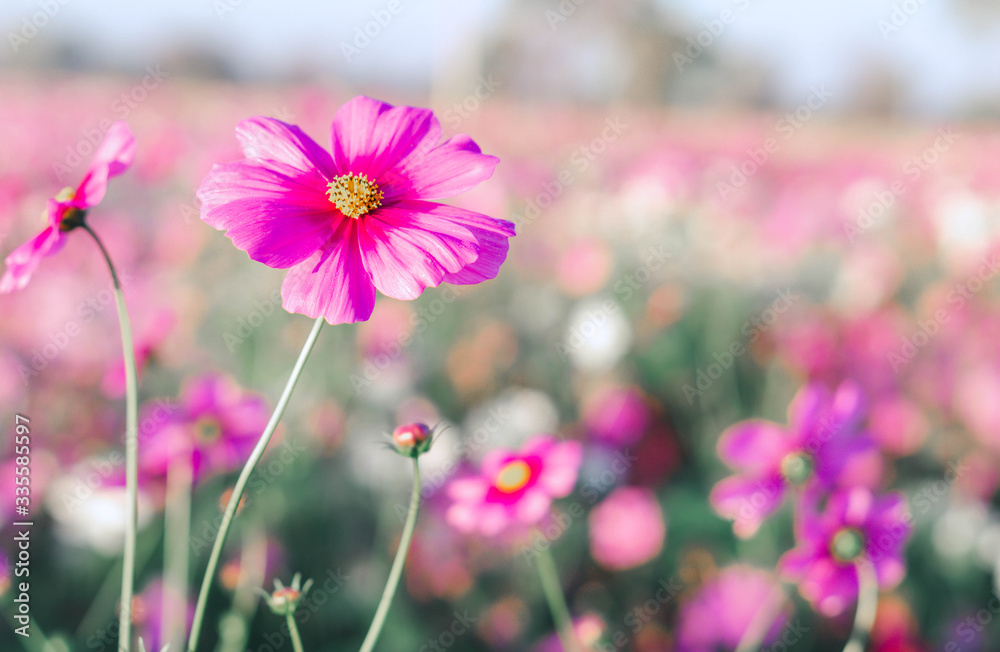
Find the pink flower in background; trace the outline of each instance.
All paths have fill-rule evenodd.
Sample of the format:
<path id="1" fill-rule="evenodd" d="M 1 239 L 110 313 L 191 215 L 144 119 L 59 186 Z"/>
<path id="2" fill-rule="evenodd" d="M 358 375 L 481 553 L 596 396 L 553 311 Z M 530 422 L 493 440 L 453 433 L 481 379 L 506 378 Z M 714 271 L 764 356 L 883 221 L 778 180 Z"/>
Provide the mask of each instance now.
<path id="1" fill-rule="evenodd" d="M 608 628 L 603 618 L 595 613 L 587 613 L 573 620 L 573 629 L 577 642 L 583 646 L 584 652 L 595 652 L 600 649 L 601 638 Z M 534 648 L 534 652 L 566 652 L 558 634 L 552 634 Z"/>
<path id="2" fill-rule="evenodd" d="M 124 121 L 115 121 L 109 128 L 97 149 L 83 179 L 76 189 L 66 187 L 55 198 L 49 199 L 46 211 L 47 226 L 36 236 L 10 253 L 5 260 L 6 270 L 0 281 L 0 293 L 7 293 L 25 288 L 42 259 L 57 253 L 65 246 L 67 232 L 82 224 L 87 211 L 103 201 L 109 178 L 122 174 L 131 165 L 136 149 L 135 138 Z"/>
<path id="3" fill-rule="evenodd" d="M 612 570 L 624 570 L 644 564 L 655 558 L 662 549 L 666 533 L 666 527 L 661 508 L 654 493 L 649 489 L 634 487 L 624 487 L 615 490 L 589 514 L 590 548 L 593 558 L 601 565 Z"/>
<path id="4" fill-rule="evenodd" d="M 734 530 L 739 537 L 750 537 L 756 532 L 764 520 L 779 508 L 790 486 L 818 485 L 825 488 L 860 486 L 874 488 L 881 479 L 883 461 L 877 447 L 867 434 L 861 431 L 862 399 L 858 385 L 844 381 L 833 394 L 818 383 L 809 384 L 798 392 L 790 405 L 787 427 L 764 420 L 748 420 L 732 426 L 723 433 L 717 445 L 719 456 L 738 473 L 721 481 L 713 488 L 710 499 L 717 513 L 734 520 Z"/>
<path id="5" fill-rule="evenodd" d="M 881 589 L 889 589 L 899 583 L 905 574 L 902 551 L 911 531 L 910 519 L 903 496 L 896 492 L 877 497 L 865 488 L 837 491 L 830 496 L 821 514 L 813 511 L 813 500 L 804 501 L 797 525 L 797 546 L 783 555 L 779 563 L 780 571 L 790 579 L 798 581 L 800 593 L 821 612 L 832 617 L 838 615 L 857 600 L 859 588 L 856 563 L 871 563 Z"/>
<path id="6" fill-rule="evenodd" d="M 650 423 L 649 409 L 642 394 L 637 388 L 627 387 L 607 386 L 599 389 L 585 397 L 582 410 L 584 422 L 588 429 L 597 439 L 615 446 L 627 446 L 637 443 L 645 433 Z"/>
<path id="7" fill-rule="evenodd" d="M 194 613 L 194 605 L 174 589 L 164 583 L 161 579 L 157 578 L 148 584 L 141 594 L 134 598 L 133 609 L 133 618 L 138 634 L 143 640 L 147 652 L 159 651 L 169 643 L 172 650 L 184 641 L 166 641 L 164 617 L 165 609 L 177 614 L 186 613 L 185 632 L 192 624 Z"/>
<path id="8" fill-rule="evenodd" d="M 359 95 L 339 109 L 332 124 L 332 156 L 297 127 L 271 118 L 253 118 L 239 123 L 236 133 L 247 159 L 214 166 L 198 190 L 202 219 L 228 236 L 253 259 L 275 268 L 290 268 L 281 288 L 284 309 L 335 323 L 365 321 L 373 312 L 376 290 L 396 299 L 415 299 L 426 288 L 442 283 L 473 284 L 495 277 L 505 259 L 514 227 L 513 223 L 427 200 L 452 196 L 470 189 L 491 176 L 499 159 L 485 155 L 469 137 L 461 134 L 439 144 L 441 126 L 430 110 L 396 107 Z"/>
<path id="9" fill-rule="evenodd" d="M 207 374 L 188 381 L 183 387 L 177 404 L 150 405 L 145 408 L 140 423 L 140 463 L 145 471 L 154 475 L 165 475 L 171 464 L 187 459 L 191 465 L 193 476 L 196 480 L 210 473 L 223 473 L 242 466 L 270 418 L 264 397 L 244 391 L 227 377 L 215 374 Z"/>
<path id="10" fill-rule="evenodd" d="M 766 617 L 765 622 L 771 623 L 763 642 L 765 646 L 774 641 L 788 622 L 788 610 L 783 606 L 787 599 L 780 585 L 768 572 L 745 565 L 735 565 L 723 569 L 703 585 L 694 596 L 681 607 L 676 638 L 677 652 L 715 652 L 719 650 L 735 650 L 749 629 Z"/>
<path id="11" fill-rule="evenodd" d="M 528 440 L 519 451 L 497 449 L 484 456 L 478 476 L 454 479 L 448 484 L 447 491 L 453 502 L 445 516 L 451 525 L 464 532 L 476 531 L 487 536 L 495 535 L 512 525 L 535 525 L 548 514 L 553 499 L 569 495 L 576 483 L 583 455 L 582 446 L 577 442 L 560 442 L 548 435 L 541 435 Z"/>

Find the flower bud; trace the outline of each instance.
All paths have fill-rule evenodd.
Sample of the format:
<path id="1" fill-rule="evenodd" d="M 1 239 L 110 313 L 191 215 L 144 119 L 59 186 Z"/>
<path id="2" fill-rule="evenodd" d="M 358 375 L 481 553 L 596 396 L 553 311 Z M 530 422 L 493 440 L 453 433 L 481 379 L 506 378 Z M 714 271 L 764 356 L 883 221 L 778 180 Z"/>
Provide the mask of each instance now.
<path id="1" fill-rule="evenodd" d="M 433 437 L 433 431 L 423 423 L 412 423 L 397 427 L 392 433 L 393 445 L 399 454 L 409 457 L 417 457 L 430 449 Z"/>
<path id="2" fill-rule="evenodd" d="M 274 580 L 275 590 L 270 594 L 260 591 L 272 612 L 277 615 L 282 616 L 293 614 L 297 608 L 299 602 L 308 591 L 312 584 L 312 580 L 307 580 L 304 585 L 300 587 L 301 574 L 295 573 L 291 586 L 285 587 L 278 578 Z"/>

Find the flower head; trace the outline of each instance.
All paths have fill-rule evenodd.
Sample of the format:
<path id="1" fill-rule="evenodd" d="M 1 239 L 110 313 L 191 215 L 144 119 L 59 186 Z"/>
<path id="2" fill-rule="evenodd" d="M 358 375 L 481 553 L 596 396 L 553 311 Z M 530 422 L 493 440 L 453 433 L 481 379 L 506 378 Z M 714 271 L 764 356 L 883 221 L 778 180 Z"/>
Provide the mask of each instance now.
<path id="1" fill-rule="evenodd" d="M 75 188 L 65 188 L 55 198 L 49 199 L 45 213 L 47 226 L 36 236 L 10 253 L 5 260 L 6 270 L 0 281 L 0 294 L 22 289 L 27 285 L 43 258 L 56 254 L 65 246 L 66 234 L 84 223 L 87 211 L 101 202 L 106 192 L 108 181 L 111 177 L 122 174 L 131 165 L 136 149 L 134 137 L 125 121 L 115 121 L 108 129 L 101 143 L 98 147 L 81 183 Z"/>
<path id="2" fill-rule="evenodd" d="M 150 424 L 151 430 L 141 449 L 141 464 L 146 471 L 155 475 L 165 474 L 170 465 L 180 459 L 188 459 L 195 480 L 209 473 L 229 471 L 240 466 L 253 448 L 268 419 L 268 411 L 264 398 L 243 390 L 227 377 L 214 374 L 207 374 L 190 380 L 183 388 L 177 404 L 173 405 L 157 402 L 144 409 L 141 427 Z"/>
<path id="3" fill-rule="evenodd" d="M 430 110 L 397 107 L 359 95 L 339 109 L 332 124 L 332 153 L 326 151 L 296 126 L 265 117 L 243 120 L 236 128 L 246 159 L 214 167 L 199 188 L 203 220 L 226 234 L 253 259 L 272 267 L 289 269 L 282 286 L 283 308 L 334 323 L 365 321 L 372 313 L 376 290 L 396 299 L 415 299 L 424 289 L 441 283 L 472 284 L 495 277 L 505 258 L 514 227 L 510 222 L 427 200 L 456 196 L 490 177 L 499 159 L 485 155 L 468 136 L 459 135 L 440 143 L 441 126 Z"/>
<path id="4" fill-rule="evenodd" d="M 429 450 L 433 441 L 433 431 L 423 423 L 410 423 L 398 427 L 392 432 L 393 445 L 398 453 L 407 457 L 417 457 Z"/>
<path id="5" fill-rule="evenodd" d="M 294 614 L 299 602 L 308 591 L 313 583 L 311 579 L 306 581 L 304 585 L 300 585 L 301 579 L 301 573 L 296 573 L 293 578 L 291 586 L 285 587 L 280 579 L 275 578 L 274 582 L 275 590 L 270 594 L 260 591 L 272 612 L 277 615 L 282 616 Z"/>
<path id="6" fill-rule="evenodd" d="M 789 407 L 789 423 L 787 427 L 766 420 L 747 420 L 725 430 L 718 444 L 719 456 L 738 473 L 721 481 L 712 489 L 711 502 L 719 513 L 734 520 L 734 530 L 740 537 L 752 536 L 767 517 L 777 510 L 791 486 L 808 487 L 816 485 L 826 488 L 858 486 L 874 487 L 881 478 L 882 459 L 876 444 L 860 427 L 862 410 L 860 390 L 854 383 L 844 382 L 833 393 L 816 383 L 801 388 Z"/>
<path id="7" fill-rule="evenodd" d="M 666 533 L 666 526 L 661 509 L 654 493 L 648 489 L 637 487 L 624 487 L 615 490 L 589 514 L 590 546 L 592 556 L 600 565 L 613 570 L 624 570 L 644 564 L 655 558 L 662 549 Z"/>
<path id="8" fill-rule="evenodd" d="M 788 578 L 799 582 L 799 592 L 821 612 L 829 616 L 837 616 L 857 600 L 859 588 L 856 563 L 871 563 L 880 588 L 893 588 L 906 574 L 901 552 L 912 529 L 904 498 L 898 492 L 877 497 L 865 488 L 837 491 L 829 497 L 821 513 L 814 512 L 816 500 L 804 500 L 797 525 L 797 546 L 780 559 L 779 568 Z"/>
<path id="9" fill-rule="evenodd" d="M 477 531 L 488 536 L 494 535 L 513 525 L 533 525 L 543 520 L 548 513 L 553 499 L 569 495 L 576 483 L 582 458 L 582 446 L 577 442 L 560 442 L 551 436 L 543 435 L 529 439 L 519 451 L 498 449 L 491 452 L 483 459 L 479 475 L 452 480 L 446 489 L 453 502 L 447 512 L 447 521 L 457 529 L 467 532 Z"/>
<path id="10" fill-rule="evenodd" d="M 691 599 L 682 606 L 679 615 L 680 624 L 677 631 L 677 651 L 682 652 L 713 652 L 717 650 L 736 650 L 750 627 L 759 622 L 761 610 L 774 610 L 776 614 L 768 619 L 772 624 L 764 639 L 765 646 L 774 641 L 788 620 L 788 611 L 782 608 L 785 598 L 781 587 L 775 579 L 765 571 L 744 565 L 737 565 L 722 569 L 717 575 L 705 583 Z"/>

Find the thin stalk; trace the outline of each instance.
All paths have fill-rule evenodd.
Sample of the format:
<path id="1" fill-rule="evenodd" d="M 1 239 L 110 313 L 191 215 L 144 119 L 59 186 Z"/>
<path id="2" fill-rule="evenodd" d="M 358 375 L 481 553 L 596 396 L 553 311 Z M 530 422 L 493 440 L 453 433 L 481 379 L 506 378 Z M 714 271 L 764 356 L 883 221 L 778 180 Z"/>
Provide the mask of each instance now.
<path id="1" fill-rule="evenodd" d="M 303 652 L 303 647 L 293 614 L 289 612 L 290 613 L 286 613 L 286 622 L 289 630 L 294 652 Z"/>
<path id="2" fill-rule="evenodd" d="M 538 555 L 537 565 L 544 593 L 561 641 L 563 649 L 567 652 L 582 652 L 582 647 L 578 641 L 574 630 L 570 611 L 563 594 L 556 565 L 549 549 L 547 548 Z"/>
<path id="3" fill-rule="evenodd" d="M 224 544 L 236 512 L 237 507 L 253 470 L 263 454 L 283 414 L 324 322 L 324 318 L 320 317 L 316 320 L 299 356 L 283 391 L 267 425 L 240 474 L 233 489 L 232 494 L 224 512 L 201 585 L 188 642 L 188 652 L 194 652 L 197 646 L 207 601 L 208 592 L 213 581 Z"/>
<path id="4" fill-rule="evenodd" d="M 165 635 L 162 640 L 172 643 L 183 642 L 186 636 L 186 607 L 188 592 L 189 558 L 189 543 L 192 482 L 192 465 L 190 455 L 180 457 L 172 462 L 167 470 L 166 487 L 164 560 L 164 572 L 165 580 L 172 590 L 173 594 L 182 598 L 180 605 L 169 599 L 163 601 L 163 618 Z"/>
<path id="5" fill-rule="evenodd" d="M 34 620 L 29 615 L 28 628 L 29 636 L 23 636 L 17 635 L 27 652 L 51 652 L 52 648 L 47 638 Z M 19 622 L 14 619 L 14 614 L 5 610 L 12 629 L 15 631 L 21 626 Z"/>
<path id="6" fill-rule="evenodd" d="M 879 591 L 877 579 L 872 562 L 865 557 L 856 562 L 855 566 L 859 583 L 859 594 L 854 623 L 851 637 L 845 646 L 843 652 L 864 652 L 876 617 Z"/>
<path id="7" fill-rule="evenodd" d="M 361 646 L 360 652 L 371 652 L 376 644 L 379 637 L 398 585 L 412 539 L 418 514 L 421 497 L 421 480 L 418 459 L 413 457 L 414 474 L 413 485 L 409 509 L 398 548 L 390 571 L 388 579 L 371 625 Z"/>
<path id="8" fill-rule="evenodd" d="M 137 371 L 131 327 L 121 283 L 108 251 L 94 230 L 84 222 L 81 227 L 92 237 L 102 253 L 112 277 L 122 342 L 126 381 L 126 421 L 125 444 L 126 472 L 126 509 L 122 583 L 119 617 L 119 652 L 129 652 L 131 643 L 132 605 L 134 588 L 138 493 L 137 398 Z"/>

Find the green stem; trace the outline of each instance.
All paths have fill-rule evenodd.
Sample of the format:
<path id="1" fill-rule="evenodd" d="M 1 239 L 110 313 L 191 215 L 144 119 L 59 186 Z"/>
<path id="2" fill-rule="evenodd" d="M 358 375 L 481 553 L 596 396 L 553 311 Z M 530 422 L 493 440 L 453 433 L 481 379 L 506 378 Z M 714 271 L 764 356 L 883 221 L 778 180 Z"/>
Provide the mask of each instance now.
<path id="1" fill-rule="evenodd" d="M 866 558 L 857 561 L 855 565 L 859 583 L 859 595 L 856 610 L 855 620 L 851 637 L 845 646 L 843 652 L 864 652 L 867 643 L 874 623 L 877 611 L 879 587 L 872 562 Z"/>
<path id="2" fill-rule="evenodd" d="M 409 509 L 398 548 L 391 568 L 387 582 L 373 620 L 359 652 L 371 652 L 376 644 L 383 626 L 399 582 L 415 528 L 421 497 L 421 482 L 418 459 L 413 457 L 414 474 L 412 491 Z"/>
<path id="3" fill-rule="evenodd" d="M 131 327 L 121 283 L 108 251 L 94 230 L 84 222 L 81 227 L 92 237 L 102 253 L 112 277 L 122 342 L 126 382 L 126 421 L 125 444 L 126 472 L 126 509 L 122 583 L 119 617 L 119 652 L 129 652 L 131 643 L 132 603 L 134 587 L 137 522 L 138 487 L 137 404 L 137 371 Z"/>
<path id="4" fill-rule="evenodd" d="M 537 564 L 544 593 L 561 641 L 563 649 L 567 652 L 582 652 L 582 648 L 577 639 L 574 630 L 570 611 L 563 594 L 556 565 L 549 549 L 547 548 L 538 555 Z"/>
<path id="5" fill-rule="evenodd" d="M 263 454 L 282 416 L 324 322 L 324 318 L 320 317 L 316 320 L 299 356 L 288 381 L 271 416 L 270 420 L 241 472 L 233 489 L 232 494 L 225 509 L 201 585 L 188 642 L 188 652 L 195 652 L 207 602 L 208 592 L 213 581 L 224 544 L 236 512 L 237 507 L 253 470 Z"/>
<path id="6" fill-rule="evenodd" d="M 166 480 L 166 494 L 167 498 L 164 513 L 165 526 L 164 545 L 164 579 L 176 595 L 185 597 L 184 603 L 180 607 L 171 600 L 163 600 L 163 627 L 165 635 L 160 640 L 171 643 L 182 643 L 186 635 L 186 598 L 188 594 L 190 515 L 193 470 L 190 455 L 175 460 L 168 468 Z"/>
<path id="7" fill-rule="evenodd" d="M 286 620 L 292 642 L 294 652 L 303 652 L 303 647 L 293 614 L 290 612 L 286 614 Z"/>

